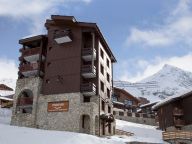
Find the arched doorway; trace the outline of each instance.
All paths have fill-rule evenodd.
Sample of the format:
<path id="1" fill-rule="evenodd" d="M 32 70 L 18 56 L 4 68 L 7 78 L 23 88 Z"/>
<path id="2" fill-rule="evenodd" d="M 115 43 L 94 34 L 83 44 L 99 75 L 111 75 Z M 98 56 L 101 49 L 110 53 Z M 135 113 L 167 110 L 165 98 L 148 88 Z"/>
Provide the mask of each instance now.
<path id="1" fill-rule="evenodd" d="M 16 112 L 17 113 L 27 113 L 31 114 L 32 113 L 33 101 L 33 94 L 31 90 L 26 90 L 22 91 L 19 95 L 17 99 Z"/>
<path id="2" fill-rule="evenodd" d="M 82 115 L 81 118 L 81 123 L 82 121 L 81 128 L 83 133 L 91 134 L 90 133 L 90 116 L 85 114 L 86 115 Z"/>

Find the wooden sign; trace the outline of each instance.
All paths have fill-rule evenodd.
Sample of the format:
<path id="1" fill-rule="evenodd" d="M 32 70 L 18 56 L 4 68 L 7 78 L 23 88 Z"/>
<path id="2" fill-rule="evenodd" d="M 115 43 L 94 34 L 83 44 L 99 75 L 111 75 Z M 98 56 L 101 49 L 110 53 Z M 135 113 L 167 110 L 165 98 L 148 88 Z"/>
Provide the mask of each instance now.
<path id="1" fill-rule="evenodd" d="M 67 112 L 69 107 L 69 101 L 60 101 L 58 102 L 49 102 L 48 105 L 48 112 Z"/>

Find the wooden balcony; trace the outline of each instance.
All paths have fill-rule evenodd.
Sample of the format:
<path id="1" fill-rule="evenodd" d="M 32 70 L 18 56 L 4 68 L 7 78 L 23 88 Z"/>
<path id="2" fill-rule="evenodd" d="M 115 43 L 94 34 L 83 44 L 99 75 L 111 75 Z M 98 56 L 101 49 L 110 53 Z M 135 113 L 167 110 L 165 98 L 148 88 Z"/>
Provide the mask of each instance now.
<path id="1" fill-rule="evenodd" d="M 176 119 L 178 120 L 174 120 L 175 127 L 181 127 L 185 125 L 185 121 L 181 119 Z"/>
<path id="2" fill-rule="evenodd" d="M 87 96 L 91 96 L 96 95 L 96 87 L 94 83 L 85 83 L 81 84 L 81 91 L 83 94 L 83 95 Z"/>
<path id="3" fill-rule="evenodd" d="M 42 73 L 43 75 L 43 71 L 44 70 L 40 69 L 39 63 L 35 62 L 37 63 L 33 63 L 20 65 L 19 70 L 22 75 L 23 73 L 23 75 L 28 77 L 29 76 L 37 76 L 39 70 L 41 75 Z"/>
<path id="4" fill-rule="evenodd" d="M 56 34 L 54 34 L 54 40 L 59 44 L 67 43 L 72 41 L 72 36 L 70 31 L 62 31 Z"/>
<path id="5" fill-rule="evenodd" d="M 96 50 L 91 48 L 83 48 L 82 51 L 82 56 L 83 60 L 87 61 L 91 61 L 92 59 L 96 60 Z"/>
<path id="6" fill-rule="evenodd" d="M 37 48 L 32 48 L 20 49 L 21 53 L 22 51 L 22 56 L 18 59 L 21 60 L 22 60 L 23 57 L 26 61 L 30 62 L 34 61 L 38 61 L 40 57 L 41 53 L 40 47 L 35 47 Z M 45 58 L 44 54 L 43 56 L 42 54 L 42 60 L 46 59 Z"/>
<path id="7" fill-rule="evenodd" d="M 178 108 L 174 108 L 173 113 L 174 116 L 180 116 L 184 115 L 184 113 L 183 109 Z"/>
<path id="8" fill-rule="evenodd" d="M 25 98 L 19 98 L 18 101 L 17 106 L 26 106 L 34 104 L 33 103 L 33 98 L 29 97 L 30 98 L 26 97 L 23 97 Z"/>
<path id="9" fill-rule="evenodd" d="M 9 102 L 5 102 L 1 103 L 1 108 L 9 108 L 13 106 L 13 101 L 7 101 Z"/>
<path id="10" fill-rule="evenodd" d="M 186 131 L 174 131 L 170 132 L 164 132 L 162 133 L 163 137 L 163 140 L 166 141 L 176 140 L 176 139 L 191 140 L 192 138 L 192 132 Z"/>
<path id="11" fill-rule="evenodd" d="M 96 67 L 91 65 L 83 65 L 81 69 L 81 75 L 85 78 L 95 78 L 96 76 Z"/>

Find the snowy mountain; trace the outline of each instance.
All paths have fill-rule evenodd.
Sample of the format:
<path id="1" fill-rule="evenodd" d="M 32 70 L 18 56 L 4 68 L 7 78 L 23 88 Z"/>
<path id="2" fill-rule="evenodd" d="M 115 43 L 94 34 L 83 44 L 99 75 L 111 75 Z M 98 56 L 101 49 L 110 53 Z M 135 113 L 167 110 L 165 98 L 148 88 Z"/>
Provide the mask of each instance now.
<path id="1" fill-rule="evenodd" d="M 190 72 L 185 71 L 176 67 L 169 65 L 164 65 L 164 66 L 160 71 L 149 77 L 136 83 L 130 84 L 132 83 L 125 82 L 121 82 L 122 84 L 117 83 L 117 87 L 120 87 L 125 89 L 129 92 L 135 96 L 140 97 L 144 97 L 148 99 L 153 102 L 154 101 L 158 101 L 168 97 L 171 96 L 184 92 L 192 90 L 192 73 Z M 123 85 L 124 83 L 124 87 Z"/>

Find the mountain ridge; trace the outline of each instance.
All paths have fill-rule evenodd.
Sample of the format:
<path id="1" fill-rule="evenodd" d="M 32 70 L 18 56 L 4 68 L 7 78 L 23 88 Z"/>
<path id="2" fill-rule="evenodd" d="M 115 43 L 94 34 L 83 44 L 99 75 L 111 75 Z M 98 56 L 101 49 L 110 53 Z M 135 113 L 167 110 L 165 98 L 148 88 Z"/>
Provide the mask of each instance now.
<path id="1" fill-rule="evenodd" d="M 160 70 L 156 73 L 136 83 L 133 83 L 135 86 L 130 86 L 122 87 L 133 95 L 137 97 L 144 97 L 148 99 L 153 102 L 156 101 L 158 101 L 177 94 L 184 93 L 184 92 L 192 90 L 192 73 L 181 69 L 177 67 L 170 65 L 167 64 L 163 66 L 161 70 Z M 125 84 L 127 82 L 124 82 L 124 86 Z"/>

